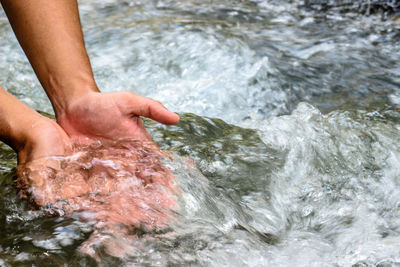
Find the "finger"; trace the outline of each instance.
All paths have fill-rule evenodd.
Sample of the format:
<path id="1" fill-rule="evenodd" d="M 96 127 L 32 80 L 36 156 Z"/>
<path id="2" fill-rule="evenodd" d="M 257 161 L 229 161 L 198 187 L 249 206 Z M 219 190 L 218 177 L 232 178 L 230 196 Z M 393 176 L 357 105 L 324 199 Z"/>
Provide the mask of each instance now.
<path id="1" fill-rule="evenodd" d="M 169 125 L 175 124 L 179 122 L 179 116 L 175 113 L 168 110 L 159 102 L 149 98 L 137 95 L 133 95 L 132 99 L 132 103 L 131 107 L 133 108 L 133 114 L 149 118 L 164 124 Z"/>

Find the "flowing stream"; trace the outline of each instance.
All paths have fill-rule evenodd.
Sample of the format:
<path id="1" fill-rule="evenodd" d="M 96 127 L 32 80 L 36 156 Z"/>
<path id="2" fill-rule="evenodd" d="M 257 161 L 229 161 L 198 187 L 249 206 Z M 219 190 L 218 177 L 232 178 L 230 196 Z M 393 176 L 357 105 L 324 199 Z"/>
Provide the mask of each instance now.
<path id="1" fill-rule="evenodd" d="M 159 146 L 171 154 L 171 158 L 162 162 L 175 176 L 179 192 L 175 196 L 178 206 L 168 227 L 160 230 L 142 229 L 126 232 L 104 232 L 102 238 L 95 242 L 97 257 L 92 257 L 82 253 L 82 248 L 98 229 L 96 225 L 75 215 L 59 216 L 48 212 L 49 206 L 35 211 L 26 200 L 18 199 L 15 181 L 16 156 L 10 148 L 0 143 L 0 266 L 96 266 L 100 261 L 102 266 L 399 266 L 400 262 L 400 30 L 400 20 L 389 16 L 384 19 L 378 14 L 368 16 L 352 11 L 344 12 L 333 9 L 320 11 L 302 6 L 303 1 L 229 0 L 130 0 L 110 1 L 80 0 L 79 4 L 86 43 L 98 84 L 102 91 L 130 90 L 163 102 L 168 108 L 181 114 L 181 122 L 175 126 L 165 126 L 146 120 L 146 126 Z M 51 113 L 51 106 L 15 38 L 2 9 L 0 15 L 0 85 L 35 109 Z"/>

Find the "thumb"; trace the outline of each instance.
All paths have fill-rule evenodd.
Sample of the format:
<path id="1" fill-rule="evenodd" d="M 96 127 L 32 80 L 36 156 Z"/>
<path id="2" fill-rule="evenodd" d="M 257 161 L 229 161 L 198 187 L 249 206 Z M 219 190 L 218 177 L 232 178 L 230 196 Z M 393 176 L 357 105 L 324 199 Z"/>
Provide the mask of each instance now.
<path id="1" fill-rule="evenodd" d="M 179 122 L 179 117 L 177 114 L 170 111 L 165 108 L 161 103 L 150 98 L 144 97 L 139 95 L 133 94 L 131 98 L 132 115 L 134 115 L 146 117 L 167 125 L 175 124 Z"/>

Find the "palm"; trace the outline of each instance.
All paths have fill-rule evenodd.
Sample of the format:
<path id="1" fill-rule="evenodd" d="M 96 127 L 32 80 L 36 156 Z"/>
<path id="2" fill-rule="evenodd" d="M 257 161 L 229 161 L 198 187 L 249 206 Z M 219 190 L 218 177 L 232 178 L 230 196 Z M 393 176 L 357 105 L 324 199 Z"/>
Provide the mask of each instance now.
<path id="1" fill-rule="evenodd" d="M 152 139 L 144 127 L 143 123 L 139 116 L 144 116 L 166 124 L 175 124 L 180 119 L 177 115 L 167 110 L 158 102 L 151 99 L 139 96 L 133 93 L 124 91 L 125 92 L 107 93 L 90 93 L 78 99 L 70 105 L 67 111 L 56 119 L 69 136 L 77 140 L 104 138 L 108 139 L 131 138 L 147 141 Z"/>

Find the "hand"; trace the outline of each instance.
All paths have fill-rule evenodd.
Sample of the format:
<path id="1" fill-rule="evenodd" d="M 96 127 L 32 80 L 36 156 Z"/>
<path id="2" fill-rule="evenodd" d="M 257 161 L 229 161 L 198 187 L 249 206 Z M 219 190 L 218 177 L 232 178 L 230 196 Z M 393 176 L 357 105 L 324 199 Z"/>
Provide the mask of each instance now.
<path id="1" fill-rule="evenodd" d="M 54 121 L 48 118 L 39 115 L 37 119 L 32 123 L 26 131 L 25 140 L 23 147 L 17 151 L 18 155 L 18 164 L 21 165 L 31 161 L 50 156 L 60 156 L 64 155 L 66 151 L 71 144 L 68 136 L 60 126 Z"/>
<path id="2" fill-rule="evenodd" d="M 65 152 L 65 157 L 43 158 L 31 161 L 18 168 L 17 188 L 21 197 L 29 199 L 34 205 L 41 206 L 51 203 L 49 211 L 69 214 L 85 211 L 80 215 L 82 219 L 97 220 L 103 223 L 122 224 L 127 226 L 144 227 L 150 230 L 166 227 L 172 215 L 171 211 L 177 208 L 175 194 L 179 192 L 175 184 L 175 178 L 168 168 L 162 165 L 163 153 L 146 142 L 127 140 L 109 141 L 105 140 L 102 144 L 98 143 L 84 144 L 74 144 L 73 149 Z"/>
<path id="3" fill-rule="evenodd" d="M 140 96 L 128 91 L 122 91 L 111 93 L 90 92 L 80 97 L 69 104 L 65 111 L 58 116 L 57 121 L 69 136 L 80 141 L 84 141 L 88 139 L 93 139 L 104 138 L 109 139 L 132 138 L 144 141 L 151 141 L 151 137 L 145 129 L 142 121 L 139 116 L 143 116 L 168 125 L 177 123 L 180 120 L 178 115 L 167 110 L 160 102 L 144 97 Z"/>

